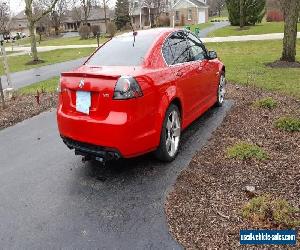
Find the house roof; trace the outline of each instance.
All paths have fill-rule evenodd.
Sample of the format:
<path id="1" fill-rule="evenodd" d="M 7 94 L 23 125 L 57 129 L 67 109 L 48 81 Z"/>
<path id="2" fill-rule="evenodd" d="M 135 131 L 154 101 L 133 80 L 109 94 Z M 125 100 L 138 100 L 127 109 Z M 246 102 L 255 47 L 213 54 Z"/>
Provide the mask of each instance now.
<path id="1" fill-rule="evenodd" d="M 184 1 L 189 2 L 197 7 L 204 8 L 208 8 L 208 5 L 203 2 L 199 0 L 179 0 L 174 4 L 173 8 L 179 3 L 182 1 Z"/>
<path id="2" fill-rule="evenodd" d="M 99 7 L 96 7 L 91 9 L 87 20 L 90 21 L 100 20 L 104 20 L 105 18 L 104 9 Z M 79 13 L 75 12 L 77 11 L 73 9 L 73 10 L 68 10 L 64 19 L 64 22 L 71 22 L 76 21 L 77 18 L 78 20 L 78 21 L 83 18 L 84 14 L 83 13 L 83 9 L 79 10 L 81 9 L 78 10 Z M 109 19 L 112 15 L 111 11 L 108 7 L 107 9 L 106 18 Z M 81 18 L 80 16 L 81 14 Z"/>
<path id="3" fill-rule="evenodd" d="M 20 12 L 16 15 L 11 18 L 13 19 L 27 19 L 26 15 L 24 10 Z"/>
<path id="4" fill-rule="evenodd" d="M 208 7 L 206 4 L 198 0 L 188 0 L 191 2 L 196 5 L 198 6 L 196 7 Z"/>

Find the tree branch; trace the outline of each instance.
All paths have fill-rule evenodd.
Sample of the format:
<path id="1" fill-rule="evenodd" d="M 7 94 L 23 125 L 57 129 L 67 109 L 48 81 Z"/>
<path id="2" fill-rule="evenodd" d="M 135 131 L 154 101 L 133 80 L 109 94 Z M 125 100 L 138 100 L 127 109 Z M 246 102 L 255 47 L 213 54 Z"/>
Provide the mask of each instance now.
<path id="1" fill-rule="evenodd" d="M 39 21 L 42 17 L 50 13 L 53 9 L 58 1 L 59 0 L 54 0 L 50 6 L 47 10 L 41 13 L 42 14 L 37 17 L 33 19 L 34 24 L 35 23 Z M 33 1 L 31 0 L 30 0 L 31 2 Z"/>

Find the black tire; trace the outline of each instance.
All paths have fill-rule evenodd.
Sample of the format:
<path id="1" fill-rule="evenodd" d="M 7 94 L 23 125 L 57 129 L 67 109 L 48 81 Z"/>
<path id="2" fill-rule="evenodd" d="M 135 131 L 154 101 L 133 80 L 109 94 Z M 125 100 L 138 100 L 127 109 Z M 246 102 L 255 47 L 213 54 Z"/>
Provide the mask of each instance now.
<path id="1" fill-rule="evenodd" d="M 225 92 L 224 93 L 222 99 L 220 96 L 220 88 L 223 88 L 224 90 L 225 91 L 226 82 L 225 73 L 223 72 L 221 72 L 220 75 L 218 87 L 217 92 L 217 100 L 216 105 L 217 107 L 221 107 L 222 106 L 224 102 L 224 98 Z M 224 82 L 221 81 L 224 79 Z M 223 83 L 223 87 L 222 86 Z"/>
<path id="2" fill-rule="evenodd" d="M 160 140 L 160 144 L 154 154 L 157 159 L 164 162 L 169 162 L 173 161 L 176 157 L 177 156 L 180 142 L 181 128 L 181 115 L 178 108 L 175 104 L 171 104 L 167 110 L 165 116 L 164 121 L 162 127 Z M 167 126 L 171 114 L 175 114 L 172 112 L 176 112 L 178 116 L 179 120 L 179 129 L 177 128 L 173 128 L 176 129 L 176 133 L 174 129 L 174 141 L 175 139 L 177 143 L 173 144 L 177 146 L 174 154 L 170 154 L 168 151 L 167 140 L 171 140 L 170 139 L 170 134 L 168 134 L 168 130 Z M 178 141 L 175 137 L 177 138 L 178 132 L 179 134 Z M 173 135 L 172 133 L 172 137 L 173 139 Z M 169 135 L 169 139 L 168 138 Z"/>

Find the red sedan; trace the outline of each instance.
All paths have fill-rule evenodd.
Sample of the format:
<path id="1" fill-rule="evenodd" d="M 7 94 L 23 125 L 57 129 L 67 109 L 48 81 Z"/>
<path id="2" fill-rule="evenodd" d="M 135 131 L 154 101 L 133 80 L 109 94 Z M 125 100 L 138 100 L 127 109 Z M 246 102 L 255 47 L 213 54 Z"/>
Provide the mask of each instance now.
<path id="1" fill-rule="evenodd" d="M 123 34 L 113 38 L 102 46 L 85 62 L 83 66 L 74 71 L 62 73 L 59 88 L 59 103 L 57 111 L 57 121 L 60 134 L 65 144 L 71 149 L 75 149 L 75 154 L 84 156 L 88 159 L 95 159 L 101 161 L 123 157 L 128 158 L 154 151 L 157 158 L 163 161 L 172 161 L 177 155 L 180 142 L 181 131 L 185 128 L 213 105 L 221 106 L 224 100 L 225 88 L 225 68 L 214 51 L 207 51 L 203 43 L 190 31 L 165 28 L 158 28 Z"/>

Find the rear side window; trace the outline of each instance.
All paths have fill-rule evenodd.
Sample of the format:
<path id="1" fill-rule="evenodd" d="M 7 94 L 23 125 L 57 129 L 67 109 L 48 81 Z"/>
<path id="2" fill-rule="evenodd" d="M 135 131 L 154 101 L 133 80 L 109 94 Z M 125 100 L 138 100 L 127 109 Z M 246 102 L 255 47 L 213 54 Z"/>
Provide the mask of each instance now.
<path id="1" fill-rule="evenodd" d="M 128 34 L 121 35 L 114 38 L 101 47 L 87 62 L 86 65 L 101 66 L 137 66 L 142 64 L 146 54 L 150 48 L 154 41 L 156 37 L 152 35 L 146 34 L 138 34 L 134 37 L 132 33 L 126 33 Z"/>
<path id="2" fill-rule="evenodd" d="M 183 32 L 179 31 L 171 35 L 166 42 L 170 47 L 171 53 L 173 57 L 172 63 L 169 64 L 175 64 L 187 62 L 190 60 L 189 50 L 187 44 L 186 38 L 186 34 Z"/>
<path id="3" fill-rule="evenodd" d="M 163 46 L 162 50 L 163 54 L 163 56 L 167 64 L 169 65 L 173 64 L 174 58 L 173 54 L 169 45 L 168 41 L 167 39 Z"/>

